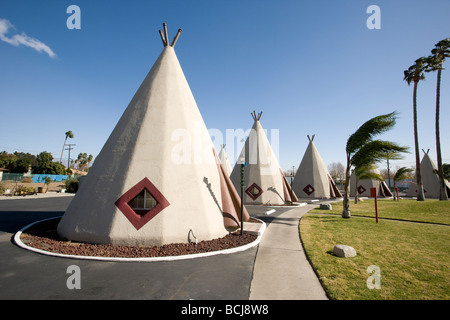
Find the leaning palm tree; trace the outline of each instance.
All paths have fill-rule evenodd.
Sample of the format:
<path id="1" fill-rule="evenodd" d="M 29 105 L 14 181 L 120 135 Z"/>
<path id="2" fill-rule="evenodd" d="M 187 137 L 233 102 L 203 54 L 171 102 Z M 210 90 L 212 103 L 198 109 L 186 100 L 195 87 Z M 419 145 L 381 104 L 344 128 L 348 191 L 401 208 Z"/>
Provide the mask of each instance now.
<path id="1" fill-rule="evenodd" d="M 450 38 L 447 38 L 440 41 L 436 44 L 434 49 L 431 50 L 432 55 L 427 58 L 428 66 L 427 72 L 432 71 L 437 71 L 436 101 L 435 133 L 436 137 L 436 145 L 437 157 L 438 173 L 440 184 L 440 200 L 448 200 L 445 183 L 441 152 L 440 139 L 439 119 L 440 115 L 440 94 L 441 72 L 444 69 L 442 65 L 445 60 L 445 58 L 450 57 Z"/>
<path id="2" fill-rule="evenodd" d="M 395 174 L 393 179 L 394 187 L 394 200 L 396 200 L 396 196 L 395 191 L 396 183 L 403 180 L 410 179 L 411 177 L 411 172 L 415 171 L 412 168 L 402 167 L 400 168 L 399 168 Z"/>
<path id="3" fill-rule="evenodd" d="M 395 125 L 397 113 L 393 112 L 388 114 L 377 116 L 367 121 L 355 132 L 351 135 L 347 141 L 346 148 L 346 152 L 347 164 L 346 169 L 342 218 L 350 218 L 349 202 L 350 180 L 350 175 L 352 166 L 361 167 L 378 162 L 384 159 L 386 152 L 407 152 L 408 148 L 400 146 L 393 142 L 380 140 L 373 140 L 374 137 L 391 129 Z"/>
<path id="4" fill-rule="evenodd" d="M 413 111 L 414 133 L 415 148 L 416 168 L 416 176 L 418 192 L 417 193 L 417 201 L 423 201 L 425 200 L 420 169 L 420 155 L 418 139 L 417 118 L 417 87 L 420 80 L 426 80 L 424 75 L 427 59 L 423 57 L 421 57 L 414 62 L 416 63 L 404 71 L 404 80 L 410 85 L 412 81 L 414 83 L 413 96 Z"/>
<path id="5" fill-rule="evenodd" d="M 63 146 L 61 155 L 60 159 L 60 163 L 62 163 L 62 159 L 63 153 L 67 139 L 70 138 L 72 139 L 74 136 L 71 130 L 68 130 L 70 131 L 65 132 L 65 140 Z"/>

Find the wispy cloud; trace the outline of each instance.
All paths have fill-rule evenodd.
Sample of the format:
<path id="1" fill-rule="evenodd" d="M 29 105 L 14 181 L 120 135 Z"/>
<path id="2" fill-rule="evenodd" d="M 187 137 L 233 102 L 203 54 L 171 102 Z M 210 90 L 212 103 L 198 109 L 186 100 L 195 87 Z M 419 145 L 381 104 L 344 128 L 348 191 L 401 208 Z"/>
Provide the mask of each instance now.
<path id="1" fill-rule="evenodd" d="M 0 40 L 1 40 L 12 45 L 17 46 L 23 45 L 31 48 L 39 52 L 44 52 L 48 54 L 51 58 L 55 58 L 56 54 L 52 51 L 50 47 L 45 44 L 37 39 L 30 37 L 23 32 L 20 34 L 15 34 L 10 37 L 6 36 L 10 29 L 16 30 L 15 28 L 8 20 L 0 18 Z"/>

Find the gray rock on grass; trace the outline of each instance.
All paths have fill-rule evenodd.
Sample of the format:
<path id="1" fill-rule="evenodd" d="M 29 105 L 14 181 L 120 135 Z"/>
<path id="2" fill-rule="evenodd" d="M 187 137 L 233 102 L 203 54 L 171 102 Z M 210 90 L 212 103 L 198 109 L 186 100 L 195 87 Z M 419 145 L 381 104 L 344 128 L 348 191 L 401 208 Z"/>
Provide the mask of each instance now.
<path id="1" fill-rule="evenodd" d="M 341 257 L 348 258 L 356 256 L 357 254 L 356 250 L 352 247 L 345 245 L 337 245 L 333 248 L 333 252 L 336 256 Z"/>

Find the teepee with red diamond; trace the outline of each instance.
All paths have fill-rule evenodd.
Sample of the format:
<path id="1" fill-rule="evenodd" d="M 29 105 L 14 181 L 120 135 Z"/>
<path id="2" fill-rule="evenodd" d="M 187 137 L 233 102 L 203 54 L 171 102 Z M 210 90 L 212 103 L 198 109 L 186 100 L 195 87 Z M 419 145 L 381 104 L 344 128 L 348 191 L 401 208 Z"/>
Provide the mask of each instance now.
<path id="1" fill-rule="evenodd" d="M 314 143 L 314 139 L 315 135 L 308 136 L 309 143 L 295 176 L 293 182 L 293 190 L 295 191 L 299 198 L 314 198 L 325 199 L 342 197 L 342 195 L 338 189 L 329 173 L 327 168 Z"/>
<path id="2" fill-rule="evenodd" d="M 194 237 L 199 241 L 220 238 L 228 233 L 227 227 L 239 227 L 240 208 L 235 205 L 241 201 L 236 198 L 237 192 L 230 189 L 230 182 L 227 183 L 223 168 L 215 153 L 211 139 L 175 53 L 174 46 L 180 34 L 181 28 L 169 46 L 167 27 L 164 23 L 164 34 L 160 31 L 164 49 L 134 96 L 105 144 L 60 222 L 57 230 L 60 235 L 71 240 L 94 243 L 108 243 L 124 245 L 158 245 L 188 242 Z M 250 215 L 245 211 L 244 219 L 248 220 Z"/>
<path id="3" fill-rule="evenodd" d="M 257 115 L 254 110 L 252 114 L 254 123 L 236 164 L 234 167 L 230 177 L 236 189 L 240 190 L 241 168 L 241 164 L 243 160 L 246 164 L 244 171 L 244 203 L 251 205 L 285 205 L 285 204 L 298 201 L 296 194 L 292 189 L 282 171 L 274 152 L 264 131 L 260 123 L 262 112 Z"/>

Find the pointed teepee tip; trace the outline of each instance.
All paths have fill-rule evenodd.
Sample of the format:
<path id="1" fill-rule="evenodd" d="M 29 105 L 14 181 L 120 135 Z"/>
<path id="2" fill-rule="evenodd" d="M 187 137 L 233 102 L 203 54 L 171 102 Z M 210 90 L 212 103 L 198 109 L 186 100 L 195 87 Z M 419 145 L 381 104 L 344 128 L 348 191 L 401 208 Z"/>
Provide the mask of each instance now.
<path id="1" fill-rule="evenodd" d="M 164 35 L 163 33 L 160 29 L 159 32 L 163 43 L 164 48 L 165 47 L 169 46 L 169 41 L 167 28 L 167 24 L 165 23 L 163 23 Z M 170 46 L 173 47 L 174 47 L 182 30 L 183 29 L 178 29 L 178 31 L 175 37 L 174 37 Z"/>
<path id="2" fill-rule="evenodd" d="M 262 112 L 258 113 L 258 116 L 254 110 L 251 114 L 253 119 L 255 120 L 253 121 L 259 121 L 262 115 Z"/>

